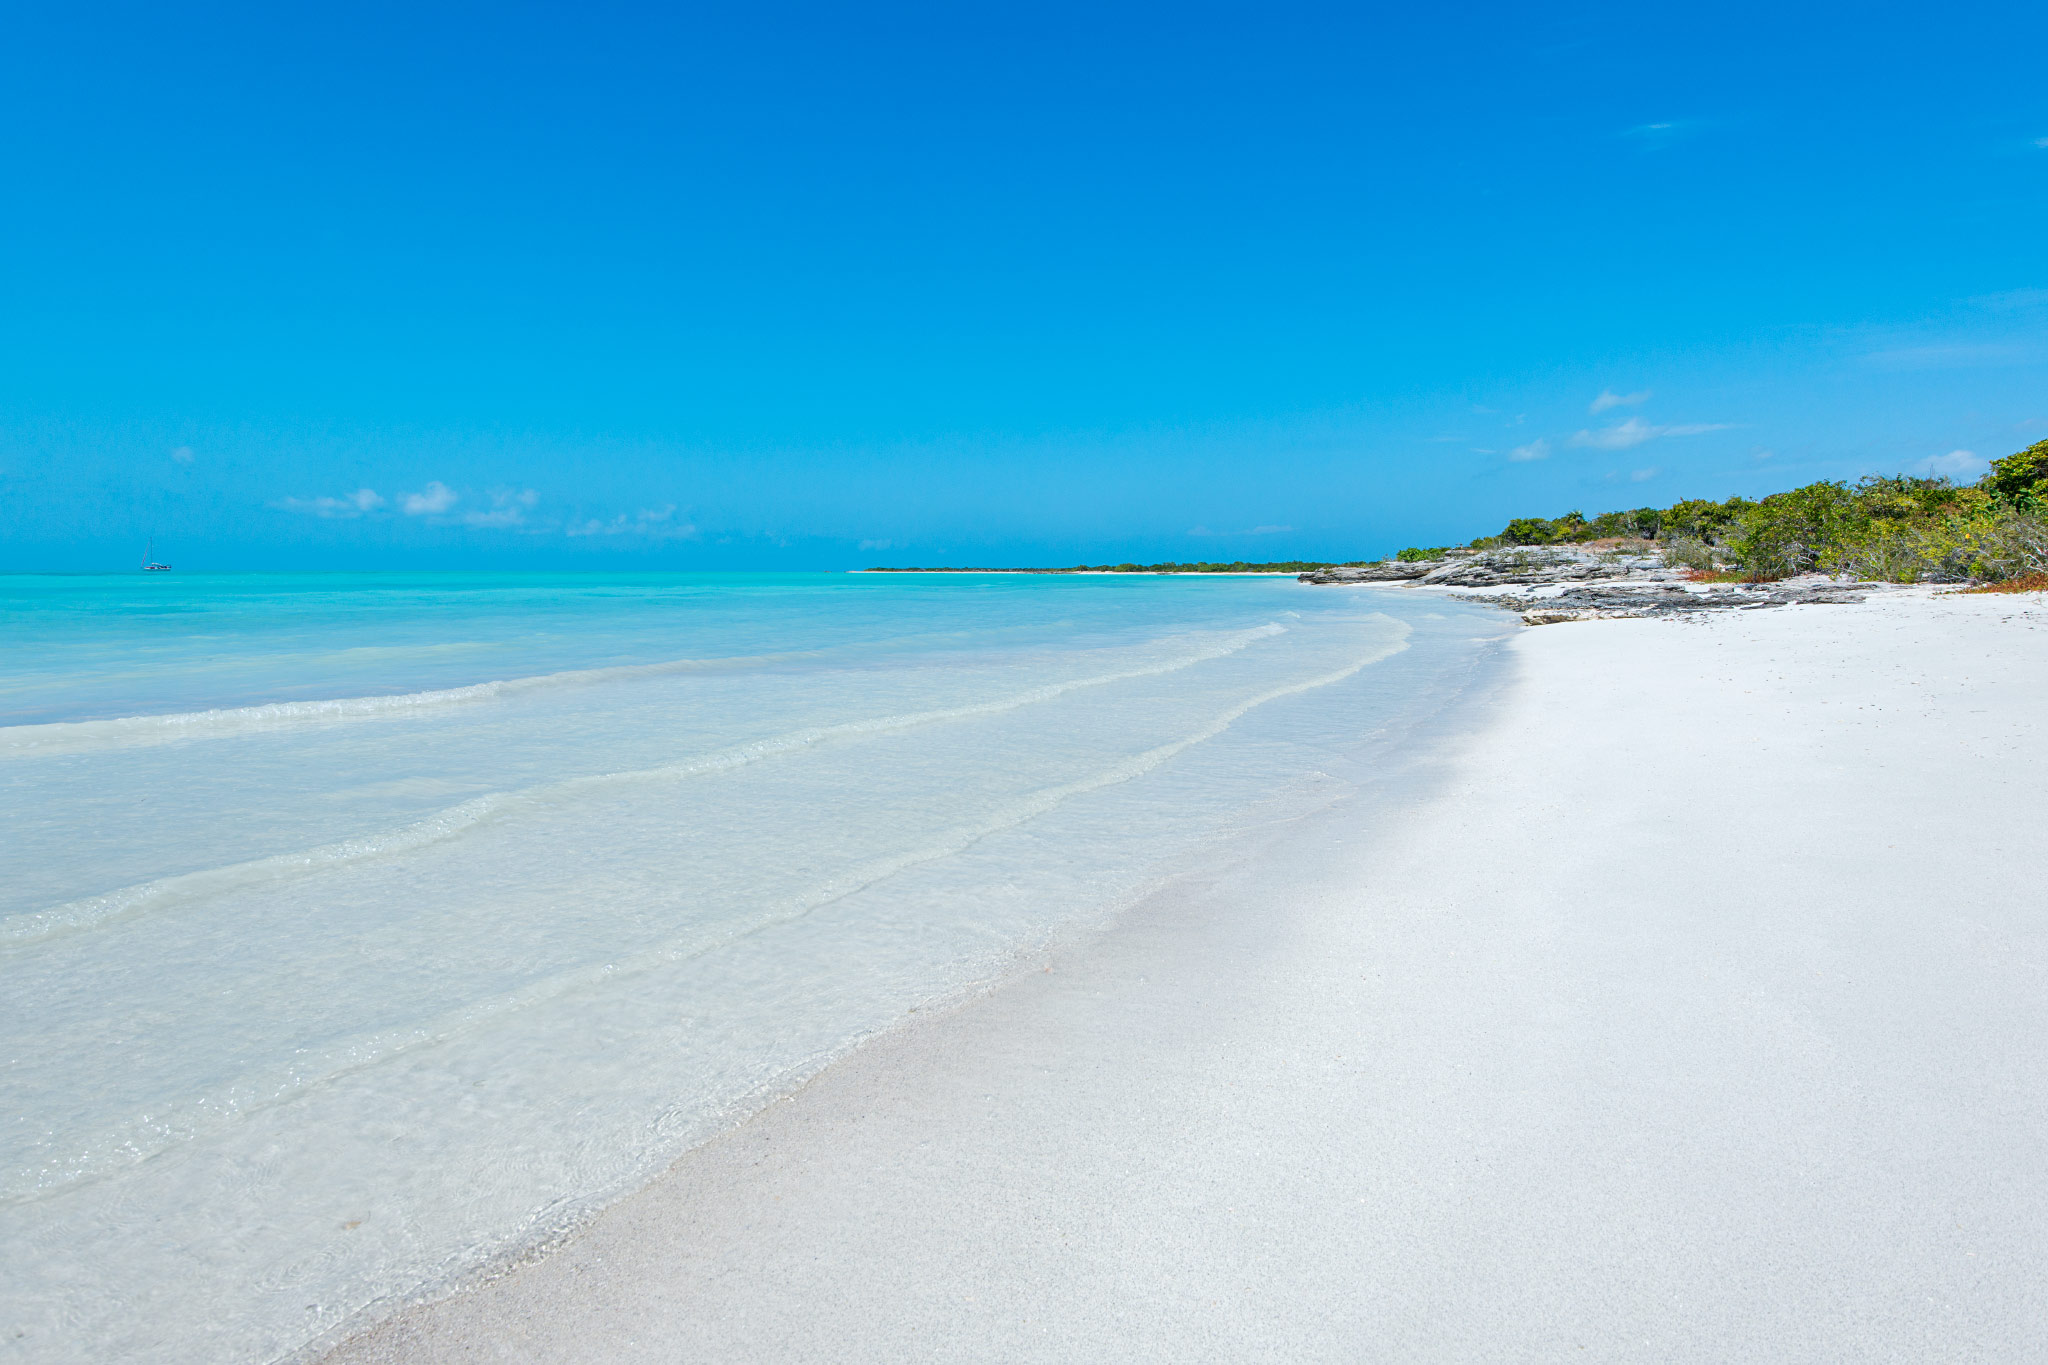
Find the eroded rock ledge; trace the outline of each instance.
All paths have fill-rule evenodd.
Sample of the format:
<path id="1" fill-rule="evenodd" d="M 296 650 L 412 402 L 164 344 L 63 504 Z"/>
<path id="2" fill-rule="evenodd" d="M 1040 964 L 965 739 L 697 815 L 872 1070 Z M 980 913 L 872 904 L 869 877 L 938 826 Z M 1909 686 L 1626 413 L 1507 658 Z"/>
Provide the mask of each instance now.
<path id="1" fill-rule="evenodd" d="M 1797 604 L 1858 603 L 1871 592 L 1890 590 L 1894 585 L 1846 581 L 1816 574 L 1763 584 L 1691 582 L 1685 571 L 1668 567 L 1654 554 L 1609 548 L 1571 547 L 1511 547 L 1453 556 L 1441 561 L 1399 562 L 1341 567 L 1301 574 L 1300 581 L 1318 584 L 1402 583 L 1516 611 L 1531 625 L 1598 619 L 1686 615 L 1715 610 L 1750 610 Z"/>

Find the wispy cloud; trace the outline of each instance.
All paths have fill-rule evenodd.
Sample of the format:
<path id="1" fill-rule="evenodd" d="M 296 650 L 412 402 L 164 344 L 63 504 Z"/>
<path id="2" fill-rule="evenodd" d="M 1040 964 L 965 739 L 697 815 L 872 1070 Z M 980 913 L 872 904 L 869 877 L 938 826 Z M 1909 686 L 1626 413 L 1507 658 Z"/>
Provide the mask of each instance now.
<path id="1" fill-rule="evenodd" d="M 401 507 L 405 514 L 411 516 L 428 516 L 443 514 L 459 500 L 459 495 L 440 481 L 430 481 L 422 491 L 404 494 L 401 499 Z"/>
<path id="2" fill-rule="evenodd" d="M 1658 425 L 1648 424 L 1637 418 L 1631 418 L 1621 423 L 1597 430 L 1580 430 L 1569 439 L 1574 447 L 1608 450 L 1628 449 L 1657 438 L 1694 435 L 1727 429 L 1729 424 L 1712 423 L 1700 424 Z"/>
<path id="3" fill-rule="evenodd" d="M 501 528 L 516 527 L 524 524 L 526 512 L 538 503 L 538 493 L 532 489 L 519 490 L 498 490 L 491 493 L 492 507 L 488 510 L 476 510 L 465 513 L 461 519 L 464 525 L 481 528 Z"/>
<path id="4" fill-rule="evenodd" d="M 1211 537 L 1260 536 L 1293 532 L 1294 528 L 1290 525 L 1264 524 L 1241 530 L 1214 531 L 1204 526 L 1191 527 L 1186 533 L 1191 536 Z"/>
<path id="5" fill-rule="evenodd" d="M 173 449 L 170 453 L 172 460 L 181 464 L 191 464 L 195 457 L 195 453 L 191 447 L 182 445 Z"/>
<path id="6" fill-rule="evenodd" d="M 1915 465 L 1916 471 L 1927 476 L 1945 476 L 1958 481 L 1973 481 L 1989 470 L 1989 461 L 1966 449 L 1957 449 L 1944 454 L 1927 457 Z"/>
<path id="7" fill-rule="evenodd" d="M 1881 369 L 1902 370 L 1961 369 L 2016 363 L 2028 359 L 2028 351 L 2017 345 L 2006 343 L 1962 343 L 1893 348 L 1872 352 L 1864 356 L 1867 362 Z"/>
<path id="8" fill-rule="evenodd" d="M 1551 446 L 1547 439 L 1539 438 L 1529 443 L 1510 449 L 1507 456 L 1509 460 L 1517 462 L 1535 461 L 1547 458 L 1551 452 Z"/>
<path id="9" fill-rule="evenodd" d="M 2046 136 L 2035 139 L 2033 145 L 2037 148 L 2048 149 L 2048 136 Z"/>
<path id="10" fill-rule="evenodd" d="M 280 509 L 330 519 L 350 519 L 360 517 L 375 511 L 384 505 L 385 499 L 371 488 L 360 488 L 353 493 L 342 497 L 323 496 L 312 498 L 286 498 L 272 504 Z"/>
<path id="11" fill-rule="evenodd" d="M 1646 151 L 1660 149 L 1692 135 L 1705 126 L 1705 122 L 1697 119 L 1672 119 L 1644 123 L 1622 130 L 1617 136 L 1635 143 Z"/>
<path id="12" fill-rule="evenodd" d="M 1590 403 L 1588 412 L 1595 415 L 1613 408 L 1623 406 L 1637 406 L 1649 400 L 1652 395 L 1651 391 L 1645 390 L 1627 394 L 1618 394 L 1609 389 L 1605 389 Z"/>
<path id="13" fill-rule="evenodd" d="M 1654 428 L 1636 418 L 1630 418 L 1622 423 L 1596 431 L 1582 429 L 1571 438 L 1572 446 L 1611 450 L 1625 449 L 1653 439 L 1658 434 Z"/>
<path id="14" fill-rule="evenodd" d="M 564 528 L 567 535 L 573 537 L 602 536 L 635 536 L 651 539 L 688 539 L 698 536 L 698 528 L 686 520 L 679 520 L 675 518 L 676 506 L 670 504 L 659 507 L 641 509 L 632 514 L 621 513 L 608 520 L 593 518 L 571 523 Z M 862 549 L 889 549 L 890 542 L 862 542 Z"/>
<path id="15" fill-rule="evenodd" d="M 1656 477 L 1661 472 L 1661 468 L 1651 467 L 1632 471 L 1629 476 L 1630 482 L 1644 482 Z"/>

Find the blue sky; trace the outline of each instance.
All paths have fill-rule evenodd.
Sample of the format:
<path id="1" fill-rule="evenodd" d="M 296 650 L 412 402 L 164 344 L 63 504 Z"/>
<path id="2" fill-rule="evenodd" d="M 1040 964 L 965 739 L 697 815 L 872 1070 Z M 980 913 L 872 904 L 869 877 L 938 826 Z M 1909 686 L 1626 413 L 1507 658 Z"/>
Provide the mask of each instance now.
<path id="1" fill-rule="evenodd" d="M 1912 468 L 1961 473 L 2048 434 L 2048 10 L 2038 5 L 1875 6 L 1013 6 L 18 6 L 0 48 L 0 569 L 129 568 L 147 534 L 182 568 L 441 566 L 778 567 L 1362 555 L 1493 531 L 1508 517 L 1766 492 L 1810 479 Z"/>

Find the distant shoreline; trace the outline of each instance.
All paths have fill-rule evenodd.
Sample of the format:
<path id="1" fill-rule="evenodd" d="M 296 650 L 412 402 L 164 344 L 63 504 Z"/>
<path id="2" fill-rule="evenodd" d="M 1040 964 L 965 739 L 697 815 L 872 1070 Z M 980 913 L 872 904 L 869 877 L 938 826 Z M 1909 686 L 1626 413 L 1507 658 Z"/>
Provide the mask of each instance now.
<path id="1" fill-rule="evenodd" d="M 848 571 L 856 573 L 922 574 L 1024 574 L 1047 575 L 1266 576 L 1294 575 L 1345 567 L 1335 562 L 1313 561 L 1289 561 L 1251 562 L 1236 561 L 1225 564 L 1169 562 L 1149 565 L 1115 565 L 1056 567 L 872 567 Z"/>

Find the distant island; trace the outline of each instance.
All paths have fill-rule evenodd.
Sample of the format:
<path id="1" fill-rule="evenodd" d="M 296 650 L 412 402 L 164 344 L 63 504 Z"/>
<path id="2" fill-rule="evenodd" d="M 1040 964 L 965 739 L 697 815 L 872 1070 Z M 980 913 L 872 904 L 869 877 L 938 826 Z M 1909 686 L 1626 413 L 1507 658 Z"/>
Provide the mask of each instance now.
<path id="1" fill-rule="evenodd" d="M 1131 563 L 1061 567 L 873 567 L 863 571 L 879 573 L 1010 573 L 1033 574 L 1203 574 L 1304 573 L 1341 566 L 1331 561 L 1213 562 L 1204 561 L 1191 563 L 1171 562 L 1142 565 Z M 1354 566 L 1367 561 L 1350 561 Z"/>

